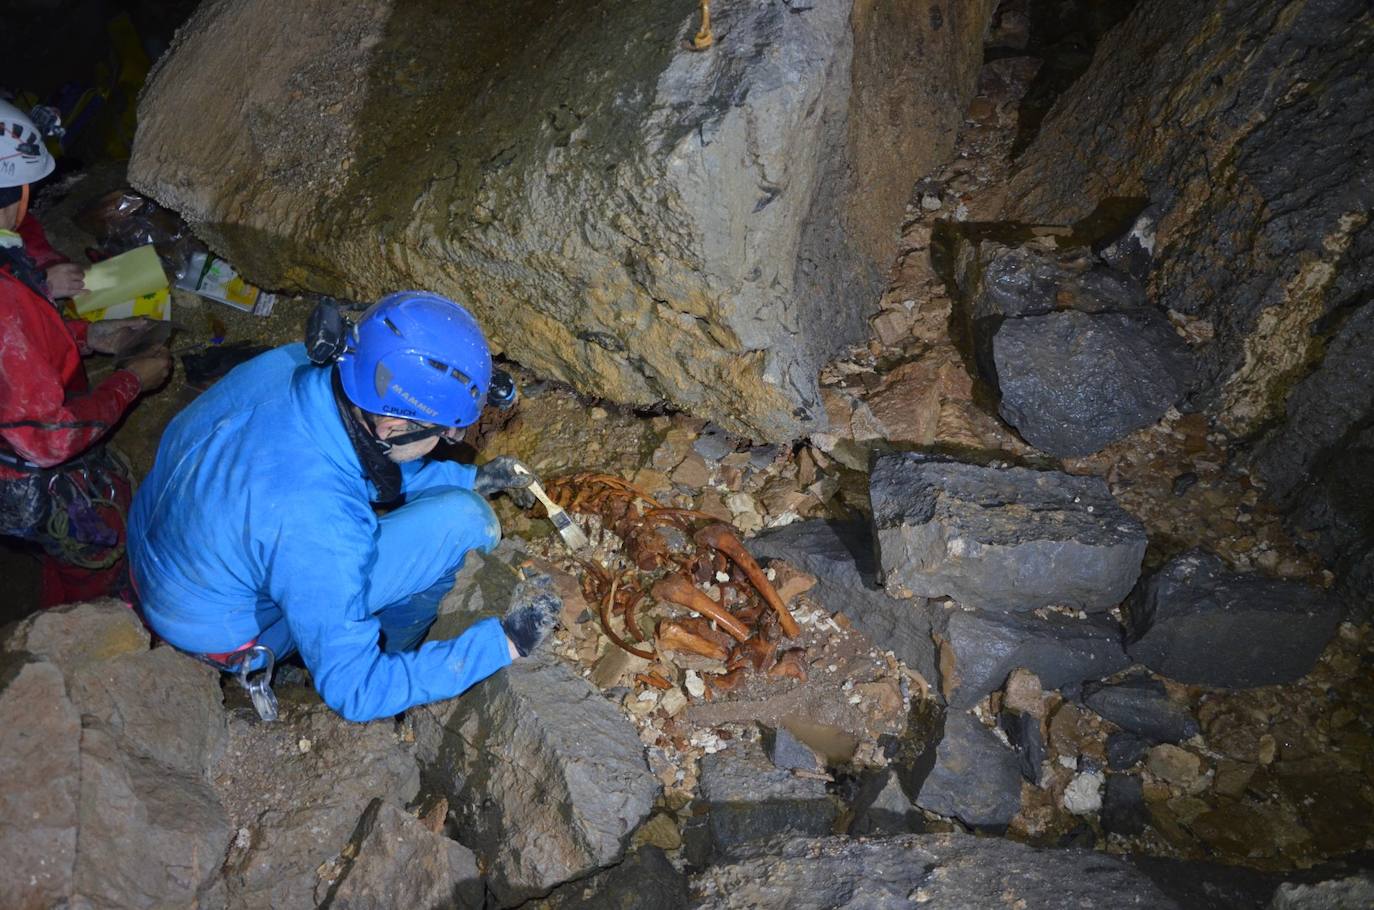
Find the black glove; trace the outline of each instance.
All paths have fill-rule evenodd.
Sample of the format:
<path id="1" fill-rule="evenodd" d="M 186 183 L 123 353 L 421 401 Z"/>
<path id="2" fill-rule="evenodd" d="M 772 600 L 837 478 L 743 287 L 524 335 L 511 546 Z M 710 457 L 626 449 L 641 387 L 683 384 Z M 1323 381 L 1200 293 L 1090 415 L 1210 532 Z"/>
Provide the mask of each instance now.
<path id="1" fill-rule="evenodd" d="M 485 497 L 489 497 L 499 492 L 506 491 L 516 505 L 523 509 L 533 508 L 535 497 L 525 489 L 533 480 L 532 474 L 516 459 L 510 456 L 498 456 L 485 464 L 478 466 L 473 486 L 473 491 Z M 517 465 L 524 473 L 516 472 Z"/>
<path id="2" fill-rule="evenodd" d="M 511 603 L 501 623 L 506 634 L 513 643 L 521 656 L 527 656 L 548 638 L 556 624 L 562 609 L 562 600 L 555 591 L 553 581 L 548 575 L 539 573 L 522 580 L 514 590 Z"/>

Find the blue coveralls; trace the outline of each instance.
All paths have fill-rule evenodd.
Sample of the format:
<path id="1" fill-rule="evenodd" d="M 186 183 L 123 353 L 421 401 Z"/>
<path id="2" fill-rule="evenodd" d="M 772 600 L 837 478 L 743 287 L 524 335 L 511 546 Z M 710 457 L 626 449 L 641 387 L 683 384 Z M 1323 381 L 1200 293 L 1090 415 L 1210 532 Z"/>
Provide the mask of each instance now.
<path id="1" fill-rule="evenodd" d="M 428 643 L 416 649 L 468 550 L 488 550 L 500 540 L 499 522 L 486 502 L 471 490 L 476 468 L 451 462 L 414 462 L 401 465 L 407 502 L 380 519 L 369 506 L 374 491 L 348 438 L 331 389 L 330 370 L 310 364 L 300 343 L 272 350 L 236 368 L 168 424 L 153 469 L 138 490 L 129 519 L 129 557 L 146 620 L 159 637 L 191 653 L 231 652 L 256 638 L 279 656 L 299 650 L 324 701 L 348 720 L 361 721 L 392 715 L 412 706 L 457 695 L 510 662 L 507 640 L 497 619 L 482 620 L 455 640 Z"/>

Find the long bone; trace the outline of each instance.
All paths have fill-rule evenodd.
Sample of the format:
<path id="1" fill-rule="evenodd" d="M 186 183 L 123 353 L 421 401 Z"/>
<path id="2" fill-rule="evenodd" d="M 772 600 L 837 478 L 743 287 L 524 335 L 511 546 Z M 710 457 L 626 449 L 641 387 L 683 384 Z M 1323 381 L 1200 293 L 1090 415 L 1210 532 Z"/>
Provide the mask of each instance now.
<path id="1" fill-rule="evenodd" d="M 731 614 L 703 592 L 698 589 L 686 578 L 680 575 L 670 575 L 655 584 L 651 593 L 658 600 L 677 604 L 716 621 L 718 625 L 739 642 L 745 642 L 750 635 L 748 628 Z"/>
<path id="2" fill-rule="evenodd" d="M 658 625 L 657 647 L 662 650 L 687 652 L 722 661 L 726 658 L 728 653 L 724 647 L 688 631 L 672 620 L 664 620 Z"/>
<path id="3" fill-rule="evenodd" d="M 745 549 L 737 537 L 727 526 L 717 523 L 701 529 L 694 535 L 697 541 L 725 555 L 741 569 L 768 604 L 777 614 L 784 633 L 789 639 L 800 636 L 800 627 L 786 608 L 776 590 L 756 561 Z"/>

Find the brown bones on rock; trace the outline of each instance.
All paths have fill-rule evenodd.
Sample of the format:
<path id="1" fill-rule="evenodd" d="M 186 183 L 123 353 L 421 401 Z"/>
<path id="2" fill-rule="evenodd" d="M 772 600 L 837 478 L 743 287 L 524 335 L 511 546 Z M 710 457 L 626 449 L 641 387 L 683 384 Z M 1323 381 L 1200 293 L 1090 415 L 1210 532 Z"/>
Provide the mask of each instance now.
<path id="1" fill-rule="evenodd" d="M 724 661 L 729 654 L 723 646 L 690 632 L 673 620 L 665 620 L 660 623 L 658 628 L 657 647 L 661 650 L 691 653 L 716 660 Z"/>
<path id="2" fill-rule="evenodd" d="M 652 594 L 657 600 L 673 603 L 682 606 L 716 621 L 718 625 L 738 641 L 742 642 L 748 639 L 749 631 L 747 627 L 703 592 L 696 588 L 690 580 L 680 575 L 672 575 L 657 582 L 652 589 Z"/>
<path id="3" fill-rule="evenodd" d="M 794 648 L 786 651 L 779 655 L 777 662 L 768 672 L 768 676 L 781 677 L 790 677 L 804 683 L 808 677 L 807 671 L 803 660 L 805 653 L 804 649 Z"/>
<path id="4" fill-rule="evenodd" d="M 701 529 L 695 535 L 697 541 L 723 554 L 740 567 L 760 594 L 777 615 L 785 635 L 791 639 L 800 636 L 800 628 L 783 603 L 780 597 L 762 569 L 744 547 L 732 530 L 725 525 L 717 523 Z"/>

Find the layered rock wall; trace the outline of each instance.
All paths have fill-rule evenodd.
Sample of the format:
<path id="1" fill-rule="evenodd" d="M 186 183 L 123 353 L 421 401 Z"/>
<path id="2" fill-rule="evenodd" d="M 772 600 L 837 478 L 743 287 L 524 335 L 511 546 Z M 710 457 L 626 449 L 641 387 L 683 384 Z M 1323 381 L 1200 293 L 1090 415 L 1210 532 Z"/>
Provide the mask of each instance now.
<path id="1" fill-rule="evenodd" d="M 1370 579 L 1374 574 L 1374 500 L 1365 481 L 1374 462 L 1368 429 L 1374 422 L 1368 330 L 1374 311 L 1374 228 L 1369 224 L 1374 205 L 1374 86 L 1367 74 L 1374 43 L 1374 14 L 1363 0 L 1241 0 L 1220 5 L 1169 0 L 1141 4 L 1099 44 L 1092 66 L 1058 102 L 1023 158 L 1009 194 L 1011 218 L 1072 223 L 1124 197 L 1148 200 L 1147 221 L 1154 224 L 1149 272 L 1151 295 L 1207 342 L 1197 349 L 1201 377 L 1193 404 L 1208 409 L 1230 433 L 1256 439 L 1254 470 L 1289 516 L 1289 527 L 1310 541 L 1340 575 L 1349 600 L 1371 610 Z"/>
<path id="2" fill-rule="evenodd" d="M 1282 414 L 1285 391 L 1320 359 L 1323 337 L 1331 333 L 1328 314 L 1371 294 L 1370 275 L 1359 266 L 1374 202 L 1370 157 L 1374 127 L 1368 117 L 1374 94 L 1366 69 L 1374 46 L 1370 7 L 1360 0 L 1240 0 L 1222 5 L 1170 0 L 1141 4 L 1102 40 L 1089 69 L 1059 101 L 1023 157 L 1009 193 L 1009 216 L 1030 221 L 1066 223 L 1083 219 L 1104 203 L 1127 198 L 1148 199 L 1157 224 L 1150 280 L 1156 303 L 1208 322 L 1213 341 L 1202 354 L 1203 400 L 1214 403 L 1229 430 L 1248 434 Z"/>
<path id="3" fill-rule="evenodd" d="M 483 0 L 457 7 L 436 0 L 279 4 L 256 0 L 214 0 L 199 8 L 145 90 L 130 175 L 134 185 L 181 212 L 203 237 L 260 285 L 321 291 L 364 300 L 401 287 L 425 287 L 471 304 L 497 347 L 544 374 L 564 379 L 584 391 L 628 402 L 668 401 L 748 435 L 781 440 L 824 427 L 815 378 L 822 362 L 862 335 L 883 287 L 910 186 L 948 153 L 977 74 L 992 0 L 956 5 L 933 0 L 734 0 L 713 5 L 715 46 L 692 52 L 698 5 L 664 0 L 642 3 Z"/>

